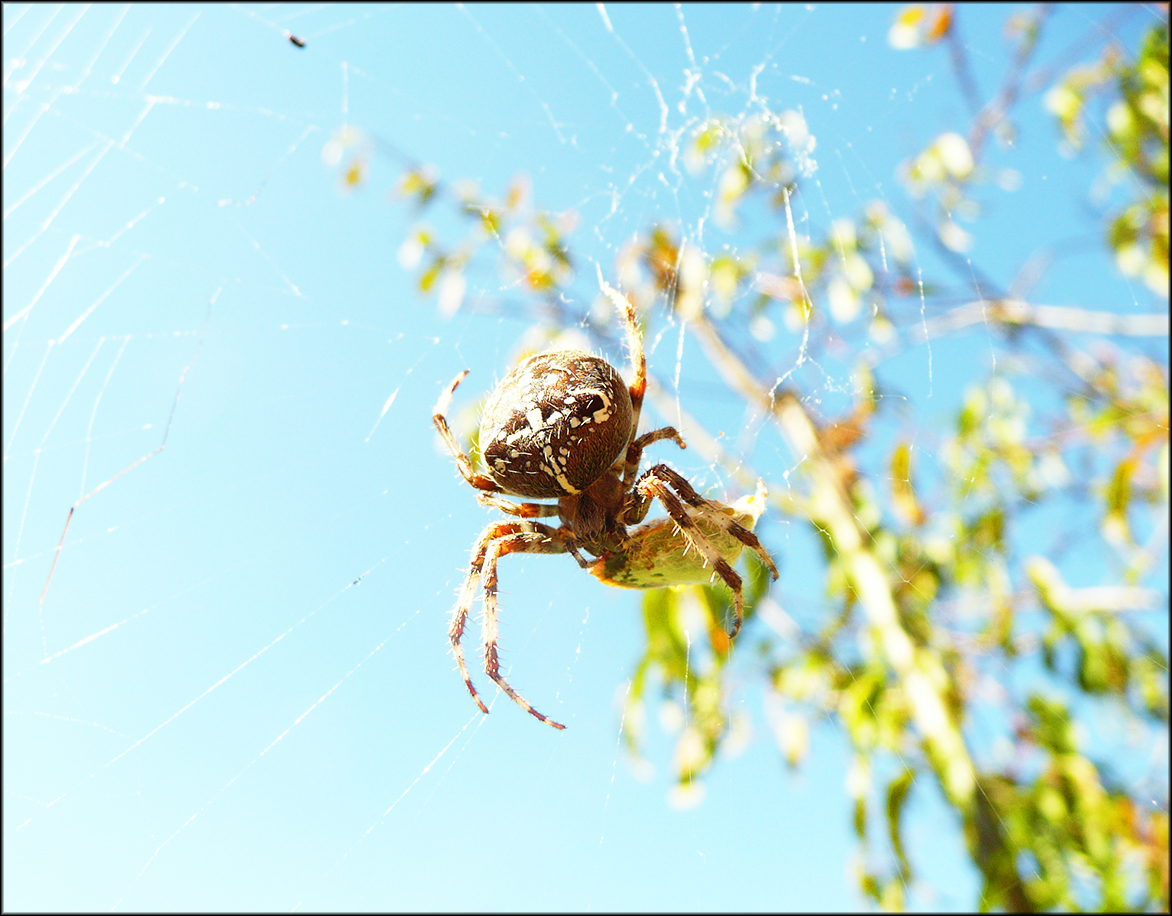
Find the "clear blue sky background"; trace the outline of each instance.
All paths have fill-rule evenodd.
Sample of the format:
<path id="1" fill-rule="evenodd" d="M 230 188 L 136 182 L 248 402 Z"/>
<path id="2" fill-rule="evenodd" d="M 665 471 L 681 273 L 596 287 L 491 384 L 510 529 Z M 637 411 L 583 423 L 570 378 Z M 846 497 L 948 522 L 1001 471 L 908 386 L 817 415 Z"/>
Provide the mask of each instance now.
<path id="1" fill-rule="evenodd" d="M 556 733 L 500 699 L 486 719 L 472 705 L 447 652 L 445 626 L 472 539 L 489 519 L 438 447 L 429 414 L 440 388 L 461 368 L 473 369 L 456 405 L 474 403 L 506 369 L 527 324 L 468 307 L 446 320 L 416 294 L 396 255 L 412 214 L 388 198 L 396 164 L 376 157 L 365 188 L 347 195 L 321 152 L 347 122 L 494 194 L 524 172 L 541 208 L 579 212 L 580 292 L 589 301 L 623 243 L 654 220 L 670 220 L 714 254 L 723 240 L 705 223 L 706 201 L 671 161 L 672 134 L 711 114 L 753 112 L 758 103 L 802 111 L 817 140 L 817 179 L 805 185 L 795 216 L 812 231 L 878 197 L 910 220 L 895 167 L 941 132 L 968 124 L 944 51 L 894 52 L 885 41 L 896 7 L 608 7 L 609 24 L 595 7 L 4 6 L 4 478 L 4 909 L 858 908 L 845 740 L 830 723 L 815 729 L 811 756 L 797 774 L 786 773 L 749 677 L 736 701 L 753 717 L 753 740 L 711 772 L 703 805 L 683 812 L 668 805 L 672 744 L 651 710 L 645 755 L 655 771 L 641 780 L 619 743 L 620 702 L 642 645 L 638 594 L 604 588 L 563 557 L 512 557 L 502 567 L 504 648 L 515 686 L 569 729 Z M 991 193 L 973 257 L 1005 278 L 1040 244 L 1097 233 L 1085 194 L 1100 160 L 1063 160 L 1037 95 L 1021 104 L 1019 149 L 993 152 L 992 164 L 1021 172 L 1020 190 Z M 929 785 L 919 786 L 910 810 L 909 843 L 925 881 L 911 902 L 927 907 L 972 907 L 977 885 L 957 831 Z M 942 419 L 993 362 L 994 339 L 982 333 L 904 354 L 895 381 L 925 419 Z M 711 426 L 742 446 L 756 427 L 703 385 L 698 353 L 672 329 L 648 343 L 653 366 Z M 801 524 L 767 517 L 760 532 L 784 564 L 777 600 L 804 625 L 824 615 L 815 549 Z M 1152 299 L 1090 250 L 1076 270 L 1051 271 L 1038 301 L 1140 312 Z M 987 96 L 1006 72 L 1005 7 L 964 8 L 960 22 L 975 77 Z M 1092 30 L 1104 7 L 1064 9 L 1052 21 L 1039 60 Z M 809 381 L 813 405 L 850 390 L 849 368 Z M 469 301 L 521 298 L 485 271 L 471 278 Z M 670 459 L 705 487 L 722 481 L 692 450 Z M 38 603 L 71 504 L 93 492 L 77 509 L 44 604 Z M 782 447 L 766 443 L 755 458 L 777 476 L 794 463 Z M 1142 11 L 1118 28 L 1126 43 L 1148 24 Z M 781 329 L 778 353 L 797 351 Z"/>

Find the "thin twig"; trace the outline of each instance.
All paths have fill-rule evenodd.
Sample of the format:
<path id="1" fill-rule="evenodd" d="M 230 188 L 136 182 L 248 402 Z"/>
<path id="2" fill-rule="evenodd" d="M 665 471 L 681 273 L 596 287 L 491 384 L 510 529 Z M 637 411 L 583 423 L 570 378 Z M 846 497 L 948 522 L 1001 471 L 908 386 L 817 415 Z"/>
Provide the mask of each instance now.
<path id="1" fill-rule="evenodd" d="M 1140 337 L 1168 337 L 1170 322 L 1168 314 L 1124 314 L 1065 306 L 1031 304 L 1017 299 L 973 300 L 912 328 L 913 339 L 919 342 L 963 329 L 976 324 L 997 324 L 1011 326 L 1029 326 L 1095 334 Z"/>

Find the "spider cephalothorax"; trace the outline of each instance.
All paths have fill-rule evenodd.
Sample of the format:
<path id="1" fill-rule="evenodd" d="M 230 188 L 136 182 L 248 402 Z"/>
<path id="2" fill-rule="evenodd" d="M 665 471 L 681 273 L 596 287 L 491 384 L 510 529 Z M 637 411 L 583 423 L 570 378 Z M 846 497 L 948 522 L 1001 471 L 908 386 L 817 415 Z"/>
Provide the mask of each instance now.
<path id="1" fill-rule="evenodd" d="M 519 520 L 491 522 L 473 544 L 470 568 L 451 618 L 449 636 L 461 675 L 482 712 L 488 711 L 472 683 L 460 644 L 479 580 L 484 594 L 484 644 L 486 672 L 517 704 L 558 730 L 565 727 L 538 712 L 511 687 L 501 673 L 497 645 L 497 561 L 507 553 L 571 553 L 581 566 L 608 584 L 647 589 L 719 577 L 733 591 L 735 620 L 730 635 L 735 635 L 743 619 L 742 580 L 732 567 L 745 545 L 755 551 L 777 579 L 777 567 L 748 527 L 759 516 L 764 493 L 759 490 L 754 511 L 728 507 L 701 498 L 685 479 L 666 465 L 656 464 L 637 477 L 643 448 L 664 438 L 686 447 L 675 428 L 666 427 L 637 436 L 646 382 L 646 364 L 634 311 L 627 300 L 606 288 L 620 308 L 632 351 L 635 379 L 629 387 L 607 361 L 577 350 L 561 350 L 530 357 L 510 372 L 491 395 L 483 410 L 479 441 L 487 474 L 479 474 L 450 431 L 445 416 L 452 395 L 468 370 L 458 375 L 442 394 L 434 410 L 434 422 L 464 479 L 479 491 L 479 500 Z M 645 519 L 653 499 L 660 499 L 670 518 L 627 530 Z M 534 499 L 556 499 L 557 503 L 510 502 L 498 494 Z M 555 516 L 562 523 L 557 527 L 530 520 Z M 598 558 L 588 562 L 582 551 Z"/>

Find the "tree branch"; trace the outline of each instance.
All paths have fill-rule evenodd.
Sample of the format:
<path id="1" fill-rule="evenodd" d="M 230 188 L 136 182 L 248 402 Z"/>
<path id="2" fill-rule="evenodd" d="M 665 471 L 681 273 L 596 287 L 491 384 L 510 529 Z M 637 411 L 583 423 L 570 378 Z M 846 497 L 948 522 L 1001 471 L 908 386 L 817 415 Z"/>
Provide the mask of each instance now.
<path id="1" fill-rule="evenodd" d="M 1033 305 L 1020 300 L 1008 299 L 978 300 L 960 306 L 915 328 L 916 340 L 921 341 L 946 334 L 979 323 L 989 323 L 1015 326 L 1034 326 L 1069 331 L 1112 335 L 1150 337 L 1169 335 L 1169 314 L 1123 314 L 1065 306 Z"/>

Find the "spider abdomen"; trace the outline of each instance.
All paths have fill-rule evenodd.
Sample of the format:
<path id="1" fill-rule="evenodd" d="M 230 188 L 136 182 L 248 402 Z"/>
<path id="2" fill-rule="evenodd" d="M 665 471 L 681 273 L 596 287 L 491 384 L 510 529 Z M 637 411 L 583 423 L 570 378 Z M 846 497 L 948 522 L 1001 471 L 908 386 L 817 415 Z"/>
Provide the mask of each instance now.
<path id="1" fill-rule="evenodd" d="M 562 350 L 530 357 L 511 371 L 494 391 L 482 413 L 479 441 L 488 475 L 507 492 L 530 498 L 555 498 L 582 492 L 606 472 L 622 453 L 630 440 L 633 412 L 630 392 L 616 369 L 602 359 L 580 351 Z"/>

